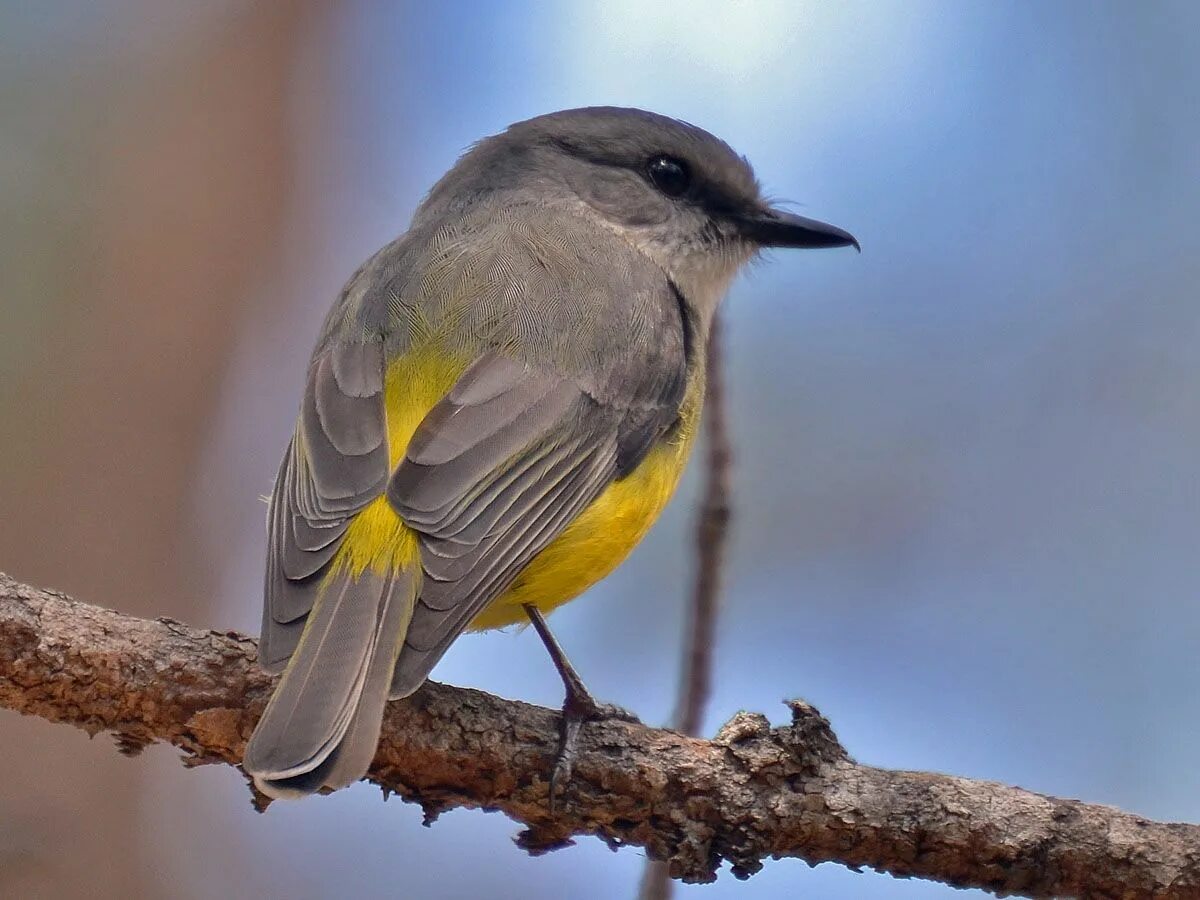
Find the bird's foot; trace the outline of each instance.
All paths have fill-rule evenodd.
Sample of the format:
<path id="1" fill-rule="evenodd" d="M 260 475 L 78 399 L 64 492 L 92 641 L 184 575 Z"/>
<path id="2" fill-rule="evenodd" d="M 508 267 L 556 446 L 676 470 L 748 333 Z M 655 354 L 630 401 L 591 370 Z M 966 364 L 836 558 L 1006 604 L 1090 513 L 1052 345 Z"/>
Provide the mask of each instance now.
<path id="1" fill-rule="evenodd" d="M 555 812 L 558 787 L 562 786 L 564 793 L 569 785 L 578 748 L 579 737 L 584 723 L 613 720 L 637 723 L 641 722 L 634 714 L 618 706 L 596 701 L 580 682 L 569 689 L 562 709 L 558 752 L 549 783 L 549 808 L 552 816 Z"/>
<path id="2" fill-rule="evenodd" d="M 560 725 L 560 739 L 558 752 L 549 783 L 549 809 L 552 816 L 555 812 L 557 788 L 562 785 L 564 790 L 569 783 L 577 751 L 580 732 L 585 723 L 612 719 L 638 723 L 636 716 L 617 706 L 597 702 L 589 691 L 549 629 L 541 612 L 535 605 L 527 604 L 523 607 L 544 644 L 564 684 L 565 694 Z"/>

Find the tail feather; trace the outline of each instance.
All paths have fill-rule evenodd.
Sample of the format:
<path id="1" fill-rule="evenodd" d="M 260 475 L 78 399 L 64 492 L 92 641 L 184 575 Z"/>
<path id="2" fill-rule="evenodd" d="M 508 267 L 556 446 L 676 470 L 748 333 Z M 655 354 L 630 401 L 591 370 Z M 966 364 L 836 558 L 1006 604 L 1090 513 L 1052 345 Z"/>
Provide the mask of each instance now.
<path id="1" fill-rule="evenodd" d="M 409 580 L 406 590 L 393 589 L 382 610 L 376 644 L 356 711 L 340 744 L 324 765 L 328 769 L 323 784 L 333 789 L 348 786 L 364 776 L 375 755 L 393 672 L 414 607 L 416 593 L 412 576 L 406 573 L 403 577 Z"/>
<path id="2" fill-rule="evenodd" d="M 310 616 L 298 646 L 246 748 L 243 766 L 262 792 L 273 797 L 306 796 L 324 787 L 341 788 L 363 777 L 374 755 L 393 670 L 412 612 L 421 571 L 415 569 L 389 574 L 364 573 L 356 578 L 343 571 L 330 576 Z"/>

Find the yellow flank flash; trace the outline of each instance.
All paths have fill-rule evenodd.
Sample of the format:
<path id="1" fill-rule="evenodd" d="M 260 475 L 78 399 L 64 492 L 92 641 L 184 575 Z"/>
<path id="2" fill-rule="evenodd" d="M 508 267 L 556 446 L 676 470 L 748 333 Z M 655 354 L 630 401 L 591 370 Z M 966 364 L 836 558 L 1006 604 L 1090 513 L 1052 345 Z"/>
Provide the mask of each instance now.
<path id="1" fill-rule="evenodd" d="M 387 422 L 390 469 L 394 470 L 400 462 L 417 427 L 433 407 L 448 393 L 466 367 L 465 362 L 431 346 L 426 349 L 411 351 L 390 363 L 385 376 L 385 407 Z M 416 533 L 397 515 L 385 497 L 380 496 L 352 519 L 330 572 L 349 571 L 356 579 L 368 569 L 378 574 L 419 565 L 419 550 Z"/>

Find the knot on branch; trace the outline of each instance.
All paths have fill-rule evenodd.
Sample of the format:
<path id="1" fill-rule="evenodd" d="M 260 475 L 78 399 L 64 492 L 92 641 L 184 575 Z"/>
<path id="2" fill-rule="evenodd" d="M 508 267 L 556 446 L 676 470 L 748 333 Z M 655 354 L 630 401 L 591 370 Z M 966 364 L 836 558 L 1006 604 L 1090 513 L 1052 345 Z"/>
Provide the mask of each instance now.
<path id="1" fill-rule="evenodd" d="M 714 743 L 728 747 L 744 762 L 768 747 L 780 748 L 796 764 L 801 772 L 817 772 L 827 765 L 848 760 L 849 756 L 834 733 L 828 720 L 812 705 L 800 698 L 784 701 L 792 712 L 791 723 L 772 729 L 767 717 L 760 713 L 740 711 L 720 728 L 714 739 Z"/>
<path id="2" fill-rule="evenodd" d="M 778 729 L 779 738 L 792 748 L 797 755 L 810 760 L 817 766 L 849 760 L 849 755 L 835 734 L 829 721 L 813 706 L 803 699 L 790 699 L 785 702 L 793 714 L 790 726 Z"/>

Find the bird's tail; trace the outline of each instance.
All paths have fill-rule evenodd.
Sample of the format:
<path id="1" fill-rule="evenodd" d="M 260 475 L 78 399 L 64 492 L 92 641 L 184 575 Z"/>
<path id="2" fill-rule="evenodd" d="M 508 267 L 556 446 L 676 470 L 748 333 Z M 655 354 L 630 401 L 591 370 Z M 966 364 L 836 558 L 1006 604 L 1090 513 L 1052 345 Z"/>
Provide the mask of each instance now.
<path id="1" fill-rule="evenodd" d="M 395 663 L 412 615 L 421 575 L 420 566 L 382 574 L 368 570 L 355 576 L 342 568 L 328 576 L 291 660 L 247 745 L 242 766 L 263 793 L 276 799 L 304 796 L 326 787 L 336 790 L 363 778 L 374 756 Z"/>

